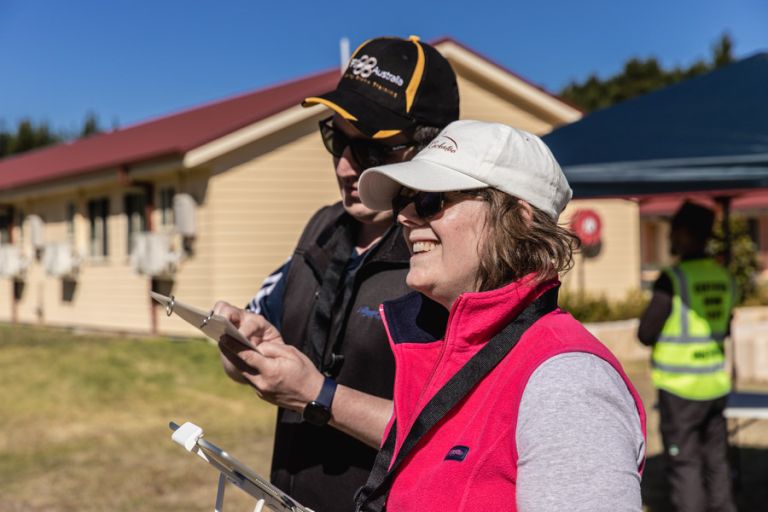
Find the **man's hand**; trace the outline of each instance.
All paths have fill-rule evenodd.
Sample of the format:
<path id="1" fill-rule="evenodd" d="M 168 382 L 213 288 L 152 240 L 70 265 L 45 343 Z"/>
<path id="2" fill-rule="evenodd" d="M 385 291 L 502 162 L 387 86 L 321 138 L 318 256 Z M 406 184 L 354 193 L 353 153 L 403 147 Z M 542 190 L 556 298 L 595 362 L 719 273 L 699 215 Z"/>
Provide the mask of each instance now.
<path id="1" fill-rule="evenodd" d="M 265 341 L 276 341 L 283 342 L 280 332 L 262 316 L 248 312 L 223 301 L 219 301 L 214 305 L 213 312 L 226 318 L 248 339 L 256 346 Z"/>
<path id="2" fill-rule="evenodd" d="M 314 400 L 320 391 L 324 378 L 307 357 L 293 346 L 286 345 L 277 329 L 263 317 L 232 306 L 224 302 L 218 302 L 214 308 L 214 312 L 228 318 L 238 329 L 258 350 L 249 349 L 228 336 L 223 336 L 219 342 L 220 353 L 223 366 L 228 376 L 238 382 L 251 384 L 261 398 L 281 407 L 301 412 L 309 401 Z"/>
<path id="3" fill-rule="evenodd" d="M 247 348 L 239 342 L 225 335 L 219 341 L 220 357 L 227 375 L 235 381 L 253 386 L 260 398 L 287 409 L 302 412 L 307 403 L 315 399 L 319 394 L 324 378 L 307 357 L 295 347 L 285 344 L 279 331 L 262 316 L 242 310 L 224 302 L 218 302 L 214 308 L 214 313 L 227 317 L 238 329 L 259 351 Z M 333 403 L 330 425 L 356 438 L 374 448 L 378 449 L 387 423 L 392 413 L 392 402 L 339 384 Z"/>

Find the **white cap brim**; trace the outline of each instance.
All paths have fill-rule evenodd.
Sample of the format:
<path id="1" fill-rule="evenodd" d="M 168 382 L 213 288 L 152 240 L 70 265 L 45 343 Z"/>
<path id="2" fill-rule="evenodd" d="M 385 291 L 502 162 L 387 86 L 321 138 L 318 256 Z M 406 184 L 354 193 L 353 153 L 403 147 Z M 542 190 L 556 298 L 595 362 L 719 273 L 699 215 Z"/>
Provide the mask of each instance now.
<path id="1" fill-rule="evenodd" d="M 488 184 L 445 166 L 429 161 L 417 159 L 411 161 L 370 168 L 363 172 L 359 180 L 358 191 L 361 201 L 365 206 L 374 210 L 382 211 L 391 209 L 392 200 L 403 186 L 419 191 L 432 192 L 439 192 L 486 188 Z"/>

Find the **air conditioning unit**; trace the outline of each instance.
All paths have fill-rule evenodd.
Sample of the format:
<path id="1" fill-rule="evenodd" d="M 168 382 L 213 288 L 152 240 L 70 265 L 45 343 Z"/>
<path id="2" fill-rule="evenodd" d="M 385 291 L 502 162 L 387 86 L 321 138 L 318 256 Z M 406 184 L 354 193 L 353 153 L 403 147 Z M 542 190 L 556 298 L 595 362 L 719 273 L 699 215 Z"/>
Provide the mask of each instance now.
<path id="1" fill-rule="evenodd" d="M 19 247 L 12 245 L 0 245 L 0 277 L 23 278 L 29 263 L 28 259 L 23 255 Z"/>
<path id="2" fill-rule="evenodd" d="M 54 277 L 68 278 L 73 279 L 78 275 L 81 259 L 69 242 L 50 242 L 45 245 L 43 253 L 43 265 L 47 274 Z"/>
<path id="3" fill-rule="evenodd" d="M 172 277 L 176 271 L 181 258 L 181 253 L 172 251 L 171 236 L 165 233 L 146 232 L 133 235 L 133 245 L 130 259 L 131 265 L 137 274 L 155 277 Z"/>
<path id="4" fill-rule="evenodd" d="M 27 216 L 27 220 L 29 232 L 29 237 L 31 244 L 34 249 L 42 249 L 44 246 L 44 222 L 40 216 L 32 214 Z"/>
<path id="5" fill-rule="evenodd" d="M 195 199 L 190 194 L 184 193 L 176 193 L 173 198 L 173 203 L 174 219 L 177 233 L 181 234 L 184 237 L 194 237 L 196 233 L 196 229 L 195 214 L 197 206 Z"/>

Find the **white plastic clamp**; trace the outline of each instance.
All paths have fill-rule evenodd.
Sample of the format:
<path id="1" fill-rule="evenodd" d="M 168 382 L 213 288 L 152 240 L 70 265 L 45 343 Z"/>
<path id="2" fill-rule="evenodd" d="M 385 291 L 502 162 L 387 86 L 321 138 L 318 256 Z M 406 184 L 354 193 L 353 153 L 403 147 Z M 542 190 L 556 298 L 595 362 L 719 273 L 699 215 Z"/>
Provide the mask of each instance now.
<path id="1" fill-rule="evenodd" d="M 183 447 L 188 451 L 192 452 L 197 445 L 198 440 L 203 436 L 203 429 L 195 424 L 188 422 L 186 422 L 173 432 L 172 436 L 172 440 Z"/>

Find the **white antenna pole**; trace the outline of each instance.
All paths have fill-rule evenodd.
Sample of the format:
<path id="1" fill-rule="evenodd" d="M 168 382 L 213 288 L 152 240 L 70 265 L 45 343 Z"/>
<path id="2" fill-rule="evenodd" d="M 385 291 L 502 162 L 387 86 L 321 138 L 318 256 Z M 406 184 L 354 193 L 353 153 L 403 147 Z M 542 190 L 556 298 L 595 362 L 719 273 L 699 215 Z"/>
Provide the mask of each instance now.
<path id="1" fill-rule="evenodd" d="M 349 38 L 343 37 L 340 41 L 340 70 L 341 74 L 343 74 L 349 62 L 350 56 Z"/>

